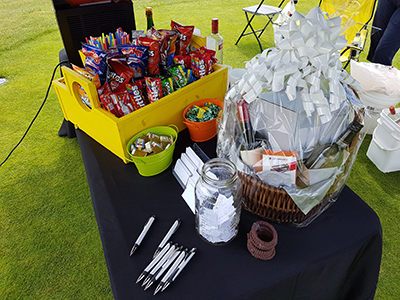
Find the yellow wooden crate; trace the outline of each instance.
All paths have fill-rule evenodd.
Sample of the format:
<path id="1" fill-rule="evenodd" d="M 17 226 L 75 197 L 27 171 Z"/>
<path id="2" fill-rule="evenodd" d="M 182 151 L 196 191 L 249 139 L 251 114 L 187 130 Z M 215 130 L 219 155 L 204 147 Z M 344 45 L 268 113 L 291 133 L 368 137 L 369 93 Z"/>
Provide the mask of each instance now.
<path id="1" fill-rule="evenodd" d="M 171 124 L 175 124 L 181 131 L 187 127 L 183 122 L 183 111 L 189 104 L 200 99 L 215 98 L 217 97 L 224 98 L 227 87 L 227 80 L 228 72 L 227 68 L 214 63 L 212 73 L 168 95 L 153 103 L 151 103 L 140 109 L 120 118 L 115 117 L 113 114 L 102 108 L 95 85 L 89 80 L 68 67 L 62 67 L 62 72 L 64 77 L 53 81 L 54 86 L 63 111 L 64 117 L 78 128 L 83 131 L 106 148 L 119 157 L 126 163 L 128 163 L 127 158 L 126 145 L 135 134 L 145 129 L 155 126 L 163 126 Z M 79 94 L 80 86 L 84 89 L 90 100 L 92 108 L 83 103 Z"/>

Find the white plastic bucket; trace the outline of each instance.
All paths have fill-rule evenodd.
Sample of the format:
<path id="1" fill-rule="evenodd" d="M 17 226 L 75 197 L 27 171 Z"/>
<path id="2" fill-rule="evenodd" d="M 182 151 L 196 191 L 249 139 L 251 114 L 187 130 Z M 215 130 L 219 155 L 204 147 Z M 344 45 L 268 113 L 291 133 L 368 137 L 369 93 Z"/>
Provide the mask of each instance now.
<path id="1" fill-rule="evenodd" d="M 376 131 L 375 131 L 367 152 L 367 156 L 376 166 L 379 170 L 385 173 L 389 172 L 398 171 L 400 170 L 400 144 L 396 149 L 396 147 L 391 149 L 387 149 L 375 138 Z"/>
<path id="2" fill-rule="evenodd" d="M 374 132 L 374 138 L 386 149 L 394 149 L 400 147 L 400 125 L 393 121 L 389 116 L 389 109 L 383 109 L 381 113 L 381 117 L 377 121 L 378 124 Z M 400 108 L 397 108 L 395 112 L 400 113 Z"/>
<path id="3" fill-rule="evenodd" d="M 364 91 L 359 93 L 360 99 L 362 103 L 366 106 L 367 112 L 364 122 L 367 134 L 372 134 L 377 126 L 377 121 L 383 109 L 387 108 L 390 106 L 396 106 L 400 102 L 400 98 L 397 96 L 392 96 L 380 93 L 373 91 Z"/>

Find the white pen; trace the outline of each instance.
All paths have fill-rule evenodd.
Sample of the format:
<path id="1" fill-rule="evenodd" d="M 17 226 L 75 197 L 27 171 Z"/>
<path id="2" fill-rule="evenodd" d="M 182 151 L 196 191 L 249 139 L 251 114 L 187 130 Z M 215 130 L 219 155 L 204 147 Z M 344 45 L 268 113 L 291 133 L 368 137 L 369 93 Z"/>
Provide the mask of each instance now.
<path id="1" fill-rule="evenodd" d="M 169 240 L 171 237 L 173 233 L 175 233 L 179 226 L 181 222 L 180 218 L 179 220 L 178 218 L 173 224 L 157 248 L 153 256 L 154 258 L 158 253 L 164 246 Z"/>
<path id="2" fill-rule="evenodd" d="M 161 252 L 155 257 L 143 271 L 139 276 L 136 282 L 137 283 L 147 275 L 148 275 L 152 268 L 161 260 L 164 255 L 169 249 L 172 245 L 174 243 L 170 242 L 169 243 L 165 245 Z"/>
<path id="3" fill-rule="evenodd" d="M 132 256 L 135 251 L 140 245 L 145 236 L 153 223 L 155 219 L 155 215 L 154 215 L 150 217 L 146 223 L 142 231 L 139 236 L 135 242 L 133 247 L 132 248 L 130 252 L 130 256 Z"/>
<path id="4" fill-rule="evenodd" d="M 188 253 L 186 258 L 182 261 L 178 267 L 171 275 L 165 283 L 163 287 L 162 286 L 162 291 L 163 291 L 169 286 L 171 282 L 173 282 L 183 269 L 186 265 L 191 259 L 193 257 L 197 250 L 197 248 L 192 248 L 189 253 Z"/>
<path id="5" fill-rule="evenodd" d="M 162 279 L 160 283 L 158 285 L 154 293 L 154 295 L 159 292 L 167 281 L 172 275 L 182 261 L 186 256 L 188 252 L 188 251 L 187 247 L 186 249 L 182 251 L 177 259 L 176 259 L 171 267 Z"/>
<path id="6" fill-rule="evenodd" d="M 168 268 L 175 260 L 179 255 L 181 253 L 182 247 L 181 245 L 180 247 L 176 248 L 174 252 L 163 265 L 156 273 L 147 284 L 144 290 L 146 290 L 155 282 L 159 279 Z"/>
<path id="7" fill-rule="evenodd" d="M 154 267 L 150 272 L 144 281 L 143 280 L 142 286 L 146 285 L 157 272 L 164 264 L 176 250 L 177 244 L 175 244 L 170 247 L 168 251 L 162 258 Z"/>

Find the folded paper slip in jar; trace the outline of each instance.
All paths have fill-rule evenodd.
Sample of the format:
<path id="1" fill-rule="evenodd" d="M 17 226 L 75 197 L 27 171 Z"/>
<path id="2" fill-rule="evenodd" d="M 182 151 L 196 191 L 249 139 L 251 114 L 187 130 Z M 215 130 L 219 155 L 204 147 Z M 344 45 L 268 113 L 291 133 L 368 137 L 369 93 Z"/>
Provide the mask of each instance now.
<path id="1" fill-rule="evenodd" d="M 272 225 L 267 222 L 263 221 L 259 221 L 254 223 L 253 224 L 251 230 L 247 235 L 248 238 L 247 243 L 247 247 L 251 254 L 255 257 L 262 260 L 269 260 L 274 257 L 276 252 L 275 247 L 277 244 L 278 238 L 277 233 L 275 229 Z"/>

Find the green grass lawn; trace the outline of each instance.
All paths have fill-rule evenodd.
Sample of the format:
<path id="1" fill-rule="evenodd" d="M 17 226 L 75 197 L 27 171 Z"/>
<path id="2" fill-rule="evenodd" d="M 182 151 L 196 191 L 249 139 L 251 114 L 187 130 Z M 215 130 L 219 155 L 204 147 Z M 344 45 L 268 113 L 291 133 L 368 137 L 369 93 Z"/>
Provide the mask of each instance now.
<path id="1" fill-rule="evenodd" d="M 63 115 L 56 95 L 52 87 L 47 102 L 25 139 L 5 164 L 0 167 L 0 299 L 113 299 L 84 168 L 77 139 L 60 138 L 57 134 Z M 53 69 L 58 62 L 58 52 L 63 47 L 51 0 L 0 0 L 0 77 L 8 80 L 7 84 L 0 86 L 0 162 L 4 159 L 21 137 L 42 103 Z M 363 143 L 347 184 L 377 212 L 381 220 L 384 235 L 383 244 L 383 257 L 376 299 L 399 299 L 400 261 L 398 254 L 400 246 L 399 230 L 400 172 L 382 174 L 365 155 L 371 139 L 369 135 Z M 254 37 L 249 36 L 242 39 L 238 46 L 233 45 L 245 24 L 245 19 L 241 8 L 255 3 L 248 1 L 175 0 L 165 1 L 149 1 L 141 0 L 134 3 L 137 27 L 143 29 L 145 25 L 144 11 L 146 6 L 153 6 L 155 24 L 157 28 L 169 28 L 171 18 L 183 24 L 196 25 L 206 37 L 211 32 L 211 18 L 216 17 L 220 18 L 220 31 L 224 39 L 224 63 L 236 67 L 244 67 L 244 63 L 260 51 Z M 320 1 L 299 1 L 297 10 L 305 14 Z M 270 28 L 261 38 L 265 48 L 274 46 Z M 394 66 L 400 69 L 400 56 L 396 55 Z M 361 61 L 365 61 L 366 51 L 361 56 Z M 279 2 L 271 0 L 272 5 Z"/>

